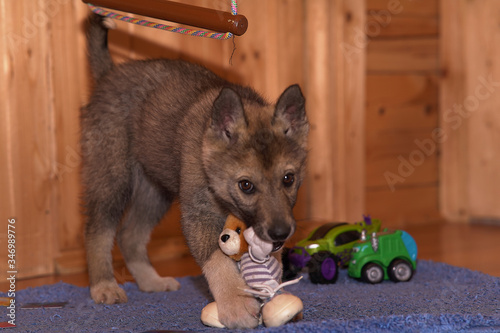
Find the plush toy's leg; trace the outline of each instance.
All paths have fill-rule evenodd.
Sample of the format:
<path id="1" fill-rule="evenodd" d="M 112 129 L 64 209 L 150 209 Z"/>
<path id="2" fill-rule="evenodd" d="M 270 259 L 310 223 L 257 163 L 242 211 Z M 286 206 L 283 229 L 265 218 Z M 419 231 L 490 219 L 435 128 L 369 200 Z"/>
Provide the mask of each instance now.
<path id="1" fill-rule="evenodd" d="M 219 320 L 218 311 L 216 302 L 212 302 L 205 306 L 202 311 L 201 316 L 201 320 L 204 325 L 214 327 L 221 328 L 225 328 L 225 327 Z"/>
<path id="2" fill-rule="evenodd" d="M 216 302 L 212 302 L 205 306 L 202 311 L 201 316 L 201 320 L 204 325 L 214 327 L 221 328 L 225 328 L 225 327 L 219 320 L 218 315 L 218 311 L 217 307 Z M 259 325 L 263 324 L 262 323 L 262 315 L 259 319 Z M 299 320 L 303 318 L 298 319 Z"/>
<path id="3" fill-rule="evenodd" d="M 301 313 L 303 309 L 303 304 L 300 298 L 290 294 L 284 294 L 280 294 L 276 296 L 263 306 L 262 313 L 263 322 L 266 327 L 275 327 L 280 326 L 294 319 L 302 319 Z"/>

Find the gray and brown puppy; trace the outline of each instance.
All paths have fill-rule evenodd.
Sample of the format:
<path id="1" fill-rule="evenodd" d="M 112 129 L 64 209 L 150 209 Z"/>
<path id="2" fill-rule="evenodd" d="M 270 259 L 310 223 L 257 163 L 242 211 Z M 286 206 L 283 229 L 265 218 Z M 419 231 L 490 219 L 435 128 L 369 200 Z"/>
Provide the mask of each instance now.
<path id="1" fill-rule="evenodd" d="M 113 273 L 111 251 L 116 236 L 128 268 L 143 291 L 177 290 L 180 286 L 173 278 L 159 276 L 149 262 L 146 247 L 151 231 L 168 209 L 174 199 L 179 198 L 182 215 L 182 228 L 193 256 L 202 268 L 218 307 L 221 322 L 228 328 L 257 327 L 260 304 L 254 297 L 244 294 L 245 284 L 233 260 L 219 251 L 218 240 L 228 214 L 232 213 L 253 228 L 262 239 L 279 243 L 284 241 L 295 231 L 295 221 L 292 212 L 298 189 L 303 179 L 308 129 L 304 97 L 296 84 L 285 90 L 275 105 L 269 104 L 252 89 L 227 82 L 203 67 L 182 61 L 166 60 L 135 61 L 114 66 L 107 48 L 107 31 L 100 16 L 92 14 L 89 19 L 88 32 L 89 61 L 96 86 L 88 104 L 81 111 L 84 200 L 87 214 L 86 239 L 91 295 L 95 302 L 109 304 L 127 301 L 126 294 L 117 284 Z"/>

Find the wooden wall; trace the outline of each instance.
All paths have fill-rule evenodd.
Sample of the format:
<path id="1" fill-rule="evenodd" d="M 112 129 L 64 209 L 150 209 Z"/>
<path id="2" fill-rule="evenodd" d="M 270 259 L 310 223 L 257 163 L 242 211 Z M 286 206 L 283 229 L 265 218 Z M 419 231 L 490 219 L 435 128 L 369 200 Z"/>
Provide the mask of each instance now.
<path id="1" fill-rule="evenodd" d="M 437 219 L 442 211 L 448 218 L 500 217 L 496 200 L 500 186 L 496 175 L 499 165 L 497 94 L 481 102 L 480 111 L 465 120 L 458 130 L 451 129 L 445 141 L 436 130 L 454 124 L 445 120 L 443 110 L 475 93 L 478 77 L 500 76 L 495 60 L 498 54 L 498 35 L 485 33 L 496 31 L 499 7 L 494 2 L 437 0 L 239 0 L 239 10 L 251 22 L 247 34 L 232 41 L 218 41 L 179 35 L 118 22 L 118 29 L 110 33 L 110 45 L 115 61 L 162 56 L 185 59 L 203 64 L 228 80 L 251 85 L 272 102 L 290 84 L 299 83 L 304 90 L 311 127 L 308 177 L 300 193 L 295 213 L 298 220 L 358 220 L 364 212 L 382 218 L 387 226 L 403 227 L 408 224 L 424 224 Z M 83 23 L 89 9 L 78 0 L 0 0 L 0 205 L 0 258 L 6 258 L 7 218 L 16 218 L 18 277 L 84 270 L 85 264 L 80 194 L 79 108 L 88 98 L 91 87 L 85 55 Z M 158 228 L 149 250 L 155 259 L 187 253 L 179 225 L 179 209 L 175 206 Z M 186 3 L 228 11 L 228 0 L 181 0 Z M 0 260 L 0 278 L 4 278 L 6 260 Z"/>

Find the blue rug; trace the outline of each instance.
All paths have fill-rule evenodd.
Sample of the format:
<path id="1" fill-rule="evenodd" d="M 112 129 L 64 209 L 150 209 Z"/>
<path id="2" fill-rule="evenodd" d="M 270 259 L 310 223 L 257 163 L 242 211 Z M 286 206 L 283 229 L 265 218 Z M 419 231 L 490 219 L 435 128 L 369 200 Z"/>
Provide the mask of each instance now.
<path id="1" fill-rule="evenodd" d="M 276 328 L 258 327 L 255 332 L 385 332 L 454 332 L 461 331 L 500 332 L 500 278 L 440 263 L 419 260 L 416 274 L 410 282 L 398 283 L 387 281 L 377 285 L 371 285 L 349 278 L 345 269 L 341 271 L 337 283 L 333 285 L 313 285 L 306 276 L 299 284 L 286 288 L 302 299 L 304 304 L 304 320 Z M 202 276 L 179 278 L 182 287 L 180 291 L 148 294 L 139 291 L 134 283 L 126 283 L 124 287 L 129 297 L 129 303 L 110 306 L 94 304 L 89 297 L 89 289 L 62 283 L 18 291 L 16 295 L 16 304 L 21 305 L 34 302 L 69 302 L 63 309 L 16 309 L 16 328 L 4 330 L 19 332 L 142 332 L 150 330 L 161 330 L 180 331 L 186 330 L 223 332 L 228 330 L 205 327 L 200 321 L 200 310 L 211 301 L 207 284 Z M 0 307 L 1 322 L 8 320 L 5 307 Z"/>

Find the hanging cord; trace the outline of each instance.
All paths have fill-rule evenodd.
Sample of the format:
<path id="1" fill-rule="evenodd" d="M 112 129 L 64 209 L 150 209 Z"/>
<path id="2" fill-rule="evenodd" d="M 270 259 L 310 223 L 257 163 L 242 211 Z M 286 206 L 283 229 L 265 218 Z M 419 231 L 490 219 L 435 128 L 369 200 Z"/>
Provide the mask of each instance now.
<path id="1" fill-rule="evenodd" d="M 115 12 L 107 10 L 101 8 L 88 3 L 89 8 L 95 13 L 99 15 L 126 22 L 138 25 L 182 34 L 200 37 L 203 37 L 221 40 L 228 39 L 235 36 L 231 32 L 223 33 L 211 32 L 203 30 L 198 30 L 172 26 L 158 23 L 147 20 L 142 19 L 138 19 L 128 16 L 119 14 Z M 236 0 L 231 0 L 231 11 L 232 15 L 237 15 L 237 4 Z"/>

